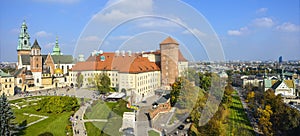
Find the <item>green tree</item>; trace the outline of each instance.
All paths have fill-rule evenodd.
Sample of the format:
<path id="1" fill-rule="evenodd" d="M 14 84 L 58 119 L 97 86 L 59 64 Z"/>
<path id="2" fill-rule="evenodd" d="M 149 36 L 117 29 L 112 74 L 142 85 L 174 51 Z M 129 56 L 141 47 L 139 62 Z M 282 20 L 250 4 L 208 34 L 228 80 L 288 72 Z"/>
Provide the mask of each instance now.
<path id="1" fill-rule="evenodd" d="M 52 97 L 47 97 L 39 101 L 36 110 L 39 111 L 49 113 L 61 113 L 65 111 L 69 112 L 70 111 L 76 111 L 79 106 L 77 99 L 72 97 L 62 96 L 54 96 Z"/>
<path id="2" fill-rule="evenodd" d="M 8 101 L 7 98 L 4 93 L 0 96 L 0 127 L 0 135 L 3 136 L 8 136 L 13 135 L 16 129 L 14 122 L 13 124 L 13 119 L 15 119 L 15 117 L 11 109 Z"/>
<path id="3" fill-rule="evenodd" d="M 205 90 L 206 91 L 208 91 L 211 85 L 211 73 L 206 73 L 204 74 L 200 72 L 198 73 L 199 79 L 199 87 Z"/>
<path id="4" fill-rule="evenodd" d="M 83 78 L 84 78 L 82 74 L 80 73 L 78 73 L 77 76 L 76 80 L 78 87 L 78 88 L 82 87 L 83 83 Z"/>
<path id="5" fill-rule="evenodd" d="M 181 80 L 176 81 L 175 83 L 173 83 L 171 87 L 172 87 L 172 89 L 170 93 L 171 98 L 170 99 L 171 105 L 172 107 L 176 104 L 180 94 L 181 86 Z"/>
<path id="6" fill-rule="evenodd" d="M 257 111 L 259 115 L 259 125 L 261 129 L 266 136 L 271 136 L 273 135 L 272 128 L 272 122 L 270 120 L 271 116 L 273 113 L 272 109 L 271 111 L 271 107 L 270 105 L 266 105 L 265 108 L 266 109 L 258 108 Z"/>
<path id="7" fill-rule="evenodd" d="M 112 91 L 112 88 L 110 86 L 111 82 L 109 77 L 105 74 L 99 74 L 101 75 L 97 75 L 96 74 L 95 79 L 97 90 L 101 93 L 107 93 Z"/>

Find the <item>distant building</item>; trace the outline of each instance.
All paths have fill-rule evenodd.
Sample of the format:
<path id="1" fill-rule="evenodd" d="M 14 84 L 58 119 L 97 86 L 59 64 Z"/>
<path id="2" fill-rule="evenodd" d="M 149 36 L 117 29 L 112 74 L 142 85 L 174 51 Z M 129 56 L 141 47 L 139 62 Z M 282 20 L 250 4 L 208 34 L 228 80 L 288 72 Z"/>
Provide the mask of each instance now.
<path id="1" fill-rule="evenodd" d="M 4 72 L 0 69 L 0 95 L 4 94 L 8 96 L 10 96 L 14 95 L 14 78 L 13 76 L 9 74 Z"/>
<path id="2" fill-rule="evenodd" d="M 281 55 L 279 58 L 279 63 L 281 64 L 283 61 L 283 57 Z"/>

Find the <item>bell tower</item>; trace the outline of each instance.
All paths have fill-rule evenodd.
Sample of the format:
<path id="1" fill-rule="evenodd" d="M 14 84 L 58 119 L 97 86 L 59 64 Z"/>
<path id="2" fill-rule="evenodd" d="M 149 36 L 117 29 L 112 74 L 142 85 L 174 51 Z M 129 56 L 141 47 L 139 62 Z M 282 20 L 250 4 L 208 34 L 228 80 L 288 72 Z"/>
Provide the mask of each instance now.
<path id="1" fill-rule="evenodd" d="M 31 50 L 30 37 L 27 30 L 27 26 L 25 20 L 24 20 L 21 27 L 20 33 L 18 39 L 17 53 L 18 55 L 18 64 L 21 64 L 21 55 L 29 55 L 31 54 Z"/>

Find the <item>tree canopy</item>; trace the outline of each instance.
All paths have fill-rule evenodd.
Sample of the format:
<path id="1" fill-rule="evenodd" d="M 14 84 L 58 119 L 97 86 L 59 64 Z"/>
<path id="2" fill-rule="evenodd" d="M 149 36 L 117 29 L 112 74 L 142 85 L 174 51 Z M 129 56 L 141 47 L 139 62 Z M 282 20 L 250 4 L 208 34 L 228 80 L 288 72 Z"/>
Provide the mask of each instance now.
<path id="1" fill-rule="evenodd" d="M 11 109 L 8 101 L 7 98 L 4 93 L 0 96 L 0 135 L 3 136 L 9 136 L 14 134 L 16 129 L 14 122 L 13 124 L 13 119 L 15 119 L 15 116 L 13 114 L 12 109 Z"/>

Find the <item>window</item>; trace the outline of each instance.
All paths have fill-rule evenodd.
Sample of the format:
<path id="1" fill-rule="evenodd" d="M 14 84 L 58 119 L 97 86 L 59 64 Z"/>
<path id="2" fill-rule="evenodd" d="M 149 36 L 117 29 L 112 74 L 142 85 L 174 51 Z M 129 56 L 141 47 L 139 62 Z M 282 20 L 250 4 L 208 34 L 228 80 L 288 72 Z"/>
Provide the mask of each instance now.
<path id="1" fill-rule="evenodd" d="M 37 83 L 39 83 L 39 79 L 37 79 Z"/>
<path id="2" fill-rule="evenodd" d="M 68 71 L 69 67 L 67 64 L 67 69 Z"/>
<path id="3" fill-rule="evenodd" d="M 36 66 L 38 69 L 38 64 Z"/>
<path id="4" fill-rule="evenodd" d="M 62 66 L 62 70 L 64 71 L 64 66 Z"/>
<path id="5" fill-rule="evenodd" d="M 22 82 L 21 78 L 19 81 L 19 84 L 23 83 Z"/>

